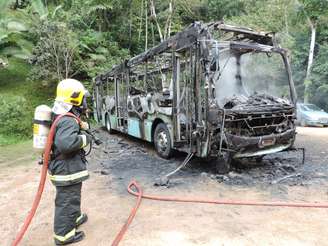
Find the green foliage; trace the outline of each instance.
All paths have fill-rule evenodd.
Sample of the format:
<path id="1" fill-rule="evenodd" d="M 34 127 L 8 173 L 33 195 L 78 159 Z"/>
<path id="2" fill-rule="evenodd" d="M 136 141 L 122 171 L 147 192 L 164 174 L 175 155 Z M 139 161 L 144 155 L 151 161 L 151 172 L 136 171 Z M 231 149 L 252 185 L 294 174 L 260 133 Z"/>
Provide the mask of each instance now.
<path id="1" fill-rule="evenodd" d="M 174 22 L 173 24 L 180 27 L 180 29 L 174 31 L 179 31 L 184 26 L 196 21 L 202 20 L 205 21 L 209 20 L 209 8 L 208 4 L 206 0 L 179 0 L 177 1 L 176 2 L 176 12 L 174 13 L 178 13 L 172 18 L 174 18 Z M 163 17 L 165 20 L 165 15 Z"/>
<path id="2" fill-rule="evenodd" d="M 33 27 L 37 26 L 40 20 L 45 18 L 47 14 L 47 9 L 43 5 L 41 0 L 30 0 L 30 7 L 26 1 L 2 0 L 0 2 L 0 58 L 5 59 L 9 57 L 15 57 L 27 60 L 31 57 L 32 48 L 34 44 L 33 43 L 33 35 L 30 31 Z"/>
<path id="3" fill-rule="evenodd" d="M 0 95 L 5 95 L 10 94 L 15 95 L 19 95 L 25 91 L 24 83 L 26 78 L 26 76 L 30 68 L 30 66 L 23 61 L 19 59 L 15 58 L 10 58 L 9 60 L 9 64 L 6 68 L 2 69 L 0 69 Z"/>
<path id="4" fill-rule="evenodd" d="M 39 40 L 34 49 L 34 55 L 32 60 L 34 64 L 33 68 L 30 74 L 30 80 L 37 80 L 52 82 L 57 82 L 62 79 L 70 77 L 82 80 L 90 80 L 98 74 L 106 70 L 115 64 L 121 62 L 124 58 L 128 56 L 128 51 L 121 48 L 116 42 L 110 41 L 110 32 L 100 32 L 95 30 L 82 28 L 84 24 L 78 23 L 73 17 L 73 22 L 51 21 L 45 22 L 41 25 L 38 31 Z M 75 27 L 74 31 L 70 28 Z"/>
<path id="5" fill-rule="evenodd" d="M 78 59 L 78 50 L 79 42 L 76 34 L 70 30 L 64 22 L 46 21 L 41 24 L 37 32 L 39 40 L 34 49 L 34 54 L 32 59 L 35 66 L 32 69 L 30 77 L 31 80 L 54 81 L 62 80 L 64 78 L 73 77 L 76 73 L 80 72 L 81 68 L 78 63 L 74 62 Z"/>
<path id="6" fill-rule="evenodd" d="M 311 79 L 310 90 L 310 100 L 323 108 L 328 109 L 328 99 L 327 101 L 328 93 L 328 64 L 327 60 L 328 54 L 328 43 L 319 46 L 319 51 L 314 64 L 310 78 Z"/>
<path id="7" fill-rule="evenodd" d="M 328 106 L 327 98 L 328 92 L 328 85 L 326 84 L 324 84 L 317 88 L 311 98 L 312 102 L 316 104 L 320 107 L 326 109 L 327 112 Z"/>
<path id="8" fill-rule="evenodd" d="M 211 17 L 211 19 L 216 20 L 221 20 L 235 16 L 238 16 L 246 13 L 246 6 L 245 1 L 239 0 L 232 1 L 230 0 L 208 0 L 208 5 L 209 13 Z"/>
<path id="9" fill-rule="evenodd" d="M 0 70 L 0 145 L 13 143 L 30 137 L 32 133 L 32 120 L 34 109 L 38 104 L 50 104 L 51 102 L 46 99 L 49 98 L 53 98 L 54 93 L 54 89 L 44 85 L 38 81 L 34 82 L 30 82 L 26 80 L 27 75 L 31 67 L 22 60 L 10 58 L 9 61 L 9 65 L 5 68 Z"/>
<path id="10" fill-rule="evenodd" d="M 45 6 L 42 1 L 43 0 L 32 0 L 31 2 L 31 6 L 34 11 L 38 14 L 41 20 L 43 20 L 47 18 L 48 12 L 47 8 Z"/>
<path id="11" fill-rule="evenodd" d="M 31 115 L 31 111 L 28 107 L 25 98 L 17 96 L 6 97 L 0 96 L 0 119 L 1 117 L 0 126 L 0 135 L 6 136 L 26 137 L 31 136 L 32 119 Z"/>
<path id="12" fill-rule="evenodd" d="M 123 49 L 119 46 L 117 42 L 111 41 L 111 37 L 109 32 L 100 32 L 92 30 L 81 30 L 80 35 L 81 36 L 79 50 L 79 54 L 80 60 L 83 64 L 82 65 L 85 72 L 86 78 L 93 78 L 99 73 L 107 70 L 114 65 L 120 63 L 123 59 L 128 57 L 128 50 Z"/>
<path id="13" fill-rule="evenodd" d="M 230 18 L 231 21 L 239 25 L 250 27 L 259 30 L 264 30 L 270 32 L 274 32 L 287 34 L 289 31 L 291 23 L 296 15 L 294 10 L 295 6 L 294 7 L 293 1 L 287 0 L 270 0 L 255 1 L 251 0 L 243 3 L 240 14 L 241 15 Z"/>
<path id="14" fill-rule="evenodd" d="M 298 9 L 300 16 L 304 16 L 305 18 L 309 18 L 311 21 L 316 22 L 328 15 L 328 1 L 324 0 L 299 0 L 298 3 Z"/>
<path id="15" fill-rule="evenodd" d="M 87 12 L 89 14 L 99 14 L 108 12 L 112 10 L 113 9 L 113 5 L 111 1 L 91 0 L 87 0 L 89 1 L 85 1 L 85 4 L 90 7 Z"/>

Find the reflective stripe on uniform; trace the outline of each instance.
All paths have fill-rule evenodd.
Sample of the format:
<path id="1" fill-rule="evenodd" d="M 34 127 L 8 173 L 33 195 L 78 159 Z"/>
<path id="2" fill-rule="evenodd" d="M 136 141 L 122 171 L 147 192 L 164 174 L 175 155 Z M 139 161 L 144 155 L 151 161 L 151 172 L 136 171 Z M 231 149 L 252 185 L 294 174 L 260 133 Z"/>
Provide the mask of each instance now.
<path id="1" fill-rule="evenodd" d="M 74 229 L 70 231 L 70 232 L 63 236 L 61 236 L 54 234 L 54 238 L 61 242 L 64 242 L 74 236 L 75 236 L 76 232 L 76 231 L 75 227 Z"/>
<path id="2" fill-rule="evenodd" d="M 85 171 L 81 171 L 73 174 L 67 175 L 49 175 L 50 180 L 55 181 L 73 181 L 75 180 L 89 175 L 88 170 L 83 170 Z"/>
<path id="3" fill-rule="evenodd" d="M 83 217 L 85 215 L 81 214 L 76 220 L 76 223 L 80 223 L 79 222 Z"/>

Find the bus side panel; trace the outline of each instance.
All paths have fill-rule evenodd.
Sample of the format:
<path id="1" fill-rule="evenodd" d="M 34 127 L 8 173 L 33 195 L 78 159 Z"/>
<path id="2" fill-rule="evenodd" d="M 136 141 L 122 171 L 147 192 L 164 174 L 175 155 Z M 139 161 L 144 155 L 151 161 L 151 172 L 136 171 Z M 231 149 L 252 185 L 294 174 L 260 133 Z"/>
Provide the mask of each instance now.
<path id="1" fill-rule="evenodd" d="M 128 134 L 135 137 L 140 138 L 141 138 L 140 124 L 141 124 L 140 120 L 136 118 L 129 118 L 128 121 Z"/>
<path id="2" fill-rule="evenodd" d="M 144 140 L 149 141 L 147 142 L 151 142 L 152 140 L 152 127 L 153 121 L 149 120 L 145 120 L 144 123 Z"/>
<path id="3" fill-rule="evenodd" d="M 111 128 L 113 129 L 117 129 L 117 117 L 115 115 L 111 115 L 109 116 L 110 120 Z"/>

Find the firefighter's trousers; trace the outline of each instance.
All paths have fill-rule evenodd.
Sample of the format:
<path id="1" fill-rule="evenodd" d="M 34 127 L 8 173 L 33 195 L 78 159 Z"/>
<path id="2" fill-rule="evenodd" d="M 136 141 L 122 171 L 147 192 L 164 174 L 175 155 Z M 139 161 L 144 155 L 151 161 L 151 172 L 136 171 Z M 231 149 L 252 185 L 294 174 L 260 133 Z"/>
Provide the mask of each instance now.
<path id="1" fill-rule="evenodd" d="M 59 241 L 63 242 L 75 235 L 76 222 L 80 219 L 81 213 L 81 194 L 82 182 L 73 185 L 65 186 L 56 186 L 55 210 L 54 225 L 54 230 L 55 236 L 54 234 L 55 239 L 59 240 Z"/>

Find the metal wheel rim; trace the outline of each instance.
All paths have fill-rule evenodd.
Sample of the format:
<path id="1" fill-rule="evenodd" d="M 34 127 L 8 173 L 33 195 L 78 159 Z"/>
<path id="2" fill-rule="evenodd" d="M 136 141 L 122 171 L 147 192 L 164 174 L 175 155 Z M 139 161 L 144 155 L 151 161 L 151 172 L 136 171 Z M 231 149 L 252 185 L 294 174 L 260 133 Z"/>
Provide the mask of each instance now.
<path id="1" fill-rule="evenodd" d="M 158 150 L 162 153 L 166 151 L 168 147 L 168 137 L 165 131 L 160 131 L 158 135 L 157 136 L 157 142 Z"/>

